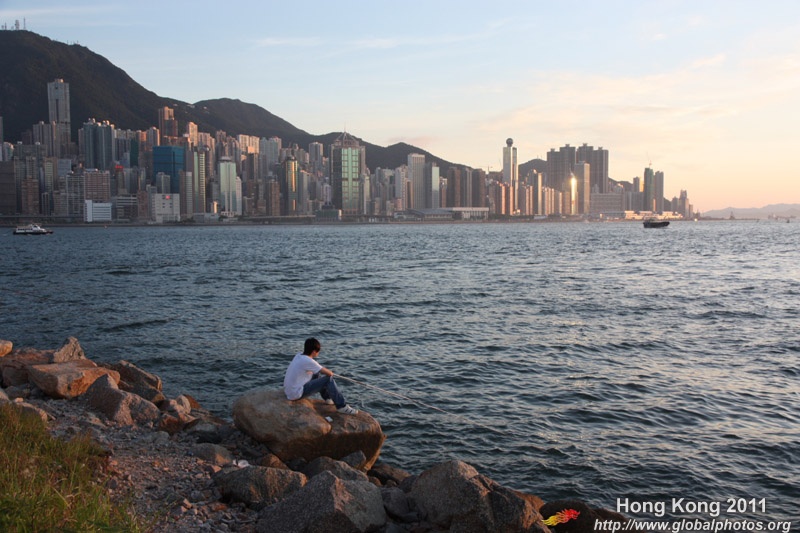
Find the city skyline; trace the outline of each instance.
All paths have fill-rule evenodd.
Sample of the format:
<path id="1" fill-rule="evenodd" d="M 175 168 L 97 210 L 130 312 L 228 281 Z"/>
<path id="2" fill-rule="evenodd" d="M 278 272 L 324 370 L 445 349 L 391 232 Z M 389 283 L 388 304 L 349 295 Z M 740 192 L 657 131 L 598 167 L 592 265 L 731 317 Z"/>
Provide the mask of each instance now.
<path id="1" fill-rule="evenodd" d="M 630 181 L 650 166 L 665 173 L 668 198 L 688 189 L 698 211 L 800 201 L 800 188 L 790 170 L 800 75 L 800 55 L 794 34 L 800 22 L 800 7 L 790 2 L 773 2 L 768 10 L 738 2 L 662 3 L 608 2 L 596 5 L 566 2 L 557 5 L 505 2 L 502 8 L 460 2 L 408 3 L 398 6 L 352 2 L 343 6 L 311 2 L 301 13 L 285 4 L 229 3 L 231 23 L 188 4 L 123 4 L 86 2 L 67 8 L 53 2 L 26 3 L 10 0 L 0 5 L 0 23 L 10 26 L 17 20 L 30 30 L 63 42 L 77 42 L 108 58 L 145 87 L 163 96 L 191 102 L 225 96 L 257 104 L 306 131 L 319 134 L 345 130 L 384 147 L 402 140 L 451 161 L 491 171 L 502 170 L 502 144 L 513 137 L 519 162 L 545 158 L 549 149 L 586 143 L 610 150 L 609 176 L 616 181 Z"/>

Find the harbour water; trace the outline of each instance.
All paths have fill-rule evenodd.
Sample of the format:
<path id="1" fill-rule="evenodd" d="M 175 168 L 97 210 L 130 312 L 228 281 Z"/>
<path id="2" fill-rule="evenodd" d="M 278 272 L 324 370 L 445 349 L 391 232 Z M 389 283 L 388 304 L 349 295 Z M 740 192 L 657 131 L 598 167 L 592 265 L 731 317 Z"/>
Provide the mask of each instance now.
<path id="1" fill-rule="evenodd" d="M 499 483 L 549 499 L 573 497 L 614 510 L 618 500 L 723 502 L 722 518 L 800 521 L 800 224 L 748 221 L 677 223 L 659 231 L 631 223 L 571 223 L 331 226 L 60 228 L 47 237 L 0 236 L 0 336 L 20 346 L 56 347 L 69 335 L 77 337 L 92 360 L 128 360 L 163 377 L 168 395 L 187 393 L 227 419 L 234 399 L 247 390 L 262 386 L 280 387 L 286 365 L 307 336 L 317 336 L 324 346 L 319 361 L 338 373 L 410 398 L 405 400 L 340 379 L 346 398 L 378 419 L 388 437 L 381 458 L 415 473 L 449 458 L 462 458 Z M 765 506 L 725 515 L 727 498 L 765 500 Z M 672 518 L 709 517 L 682 512 Z"/>

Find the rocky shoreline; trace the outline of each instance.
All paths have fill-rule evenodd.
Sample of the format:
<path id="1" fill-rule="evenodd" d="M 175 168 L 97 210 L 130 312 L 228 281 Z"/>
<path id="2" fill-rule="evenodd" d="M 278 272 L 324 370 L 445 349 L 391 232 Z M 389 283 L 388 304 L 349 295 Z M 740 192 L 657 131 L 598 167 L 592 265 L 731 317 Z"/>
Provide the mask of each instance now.
<path id="1" fill-rule="evenodd" d="M 47 420 L 50 433 L 63 440 L 87 432 L 109 453 L 101 481 L 111 496 L 127 502 L 152 532 L 387 532 L 547 532 L 566 533 L 595 531 L 595 520 L 628 523 L 624 516 L 571 499 L 544 503 L 539 497 L 503 487 L 462 461 L 446 461 L 417 474 L 380 462 L 379 451 L 384 438 L 377 421 L 367 414 L 337 416 L 332 407 L 319 400 L 288 401 L 268 391 L 252 391 L 236 401 L 234 424 L 215 417 L 189 396 L 165 398 L 160 378 L 125 361 L 101 365 L 87 359 L 76 338 L 69 338 L 57 349 L 14 348 L 11 341 L 0 340 L 0 402 L 10 402 Z"/>

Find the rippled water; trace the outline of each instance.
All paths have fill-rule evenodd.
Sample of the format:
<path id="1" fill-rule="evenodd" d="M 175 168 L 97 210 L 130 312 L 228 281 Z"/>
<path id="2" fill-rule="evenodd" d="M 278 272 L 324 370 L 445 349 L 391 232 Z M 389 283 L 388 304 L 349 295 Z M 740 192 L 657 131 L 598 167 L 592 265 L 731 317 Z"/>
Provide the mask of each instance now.
<path id="1" fill-rule="evenodd" d="M 93 360 L 125 359 L 163 376 L 168 394 L 189 393 L 226 418 L 236 396 L 261 385 L 280 386 L 286 365 L 308 335 L 322 340 L 321 362 L 339 373 L 447 411 L 450 415 L 355 384 L 342 382 L 347 399 L 376 416 L 387 435 L 383 459 L 415 472 L 450 457 L 465 459 L 498 482 L 546 498 L 577 497 L 613 510 L 617 499 L 721 501 L 729 497 L 767 499 L 767 512 L 745 515 L 757 519 L 800 519 L 800 224 L 741 222 L 677 223 L 664 230 L 644 230 L 640 224 L 516 224 L 151 228 L 59 228 L 47 238 L 0 236 L 0 336 L 20 346 L 55 347 L 68 335 L 76 336 Z"/>

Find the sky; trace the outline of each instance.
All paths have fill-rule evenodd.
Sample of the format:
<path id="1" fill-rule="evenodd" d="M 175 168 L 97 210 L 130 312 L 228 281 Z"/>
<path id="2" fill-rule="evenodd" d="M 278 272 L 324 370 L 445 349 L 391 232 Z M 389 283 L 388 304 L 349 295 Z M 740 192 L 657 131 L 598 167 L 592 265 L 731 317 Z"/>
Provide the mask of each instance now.
<path id="1" fill-rule="evenodd" d="M 382 147 L 403 141 L 451 162 L 500 171 L 506 138 L 513 138 L 520 163 L 546 156 L 549 149 L 586 144 L 609 150 L 609 174 L 614 180 L 630 181 L 650 166 L 665 173 L 665 196 L 669 199 L 686 190 L 696 211 L 800 202 L 800 167 L 795 160 L 800 131 L 800 3 L 795 0 L 520 1 L 488 2 L 484 0 L 325 1 L 277 2 L 271 0 L 218 2 L 82 0 L 70 1 L 0 0 L 0 23 L 12 27 L 16 19 L 29 30 L 61 42 L 78 43 L 109 59 L 144 87 L 162 96 L 192 103 L 212 98 L 233 98 L 258 105 L 311 134 L 344 131 Z"/>

